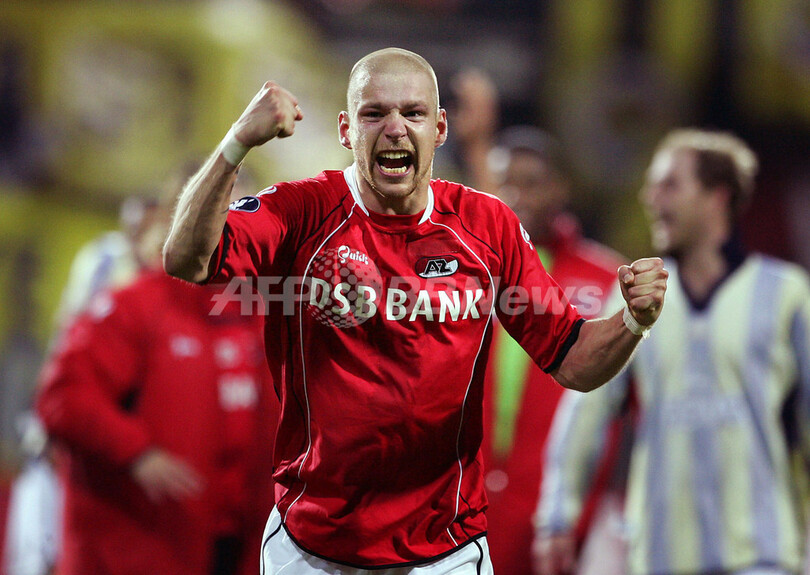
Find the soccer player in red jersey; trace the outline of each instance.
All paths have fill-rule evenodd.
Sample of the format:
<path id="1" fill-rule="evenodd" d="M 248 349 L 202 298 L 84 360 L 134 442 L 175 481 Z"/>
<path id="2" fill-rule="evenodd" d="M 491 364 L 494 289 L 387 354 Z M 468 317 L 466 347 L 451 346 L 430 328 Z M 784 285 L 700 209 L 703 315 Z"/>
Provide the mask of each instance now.
<path id="1" fill-rule="evenodd" d="M 262 558 L 264 573 L 358 573 L 370 569 L 404 573 L 492 573 L 486 545 L 485 495 L 480 454 L 483 382 L 493 314 L 539 365 L 564 386 L 585 391 L 598 387 L 621 369 L 662 308 L 667 274 L 660 259 L 643 259 L 617 271 L 628 309 L 605 320 L 584 320 L 545 271 L 530 239 L 513 212 L 501 200 L 455 183 L 431 179 L 434 150 L 446 141 L 448 126 L 432 68 L 420 55 L 392 47 L 365 56 L 354 67 L 349 78 L 347 110 L 339 114 L 339 142 L 353 152 L 355 163 L 344 171 L 327 171 L 304 181 L 281 183 L 227 206 L 238 165 L 249 149 L 276 137 L 290 137 L 303 115 L 292 93 L 267 81 L 181 195 L 164 251 L 164 266 L 171 274 L 196 283 L 253 277 L 267 297 L 266 352 L 283 404 L 275 451 L 276 508 L 267 522 Z"/>

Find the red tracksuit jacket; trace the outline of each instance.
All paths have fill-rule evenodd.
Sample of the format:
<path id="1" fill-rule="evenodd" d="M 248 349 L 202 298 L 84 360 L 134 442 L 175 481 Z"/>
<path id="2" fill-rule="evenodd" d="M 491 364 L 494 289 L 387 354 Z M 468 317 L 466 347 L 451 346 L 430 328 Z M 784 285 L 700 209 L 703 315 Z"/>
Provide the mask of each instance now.
<path id="1" fill-rule="evenodd" d="M 256 571 L 262 527 L 272 506 L 272 442 L 278 410 L 262 350 L 260 316 L 239 314 L 239 306 L 232 306 L 220 315 L 210 315 L 212 290 L 172 279 L 161 272 L 146 273 L 124 290 L 98 297 L 69 330 L 44 371 L 36 407 L 52 439 L 63 449 L 66 491 L 63 550 L 59 570 L 60 575 L 170 574 L 207 575 L 215 538 L 235 535 L 245 541 L 243 559 L 248 573 Z M 184 459 L 204 477 L 206 488 L 200 497 L 182 502 L 153 503 L 130 477 L 129 466 L 150 446 L 158 446 Z"/>

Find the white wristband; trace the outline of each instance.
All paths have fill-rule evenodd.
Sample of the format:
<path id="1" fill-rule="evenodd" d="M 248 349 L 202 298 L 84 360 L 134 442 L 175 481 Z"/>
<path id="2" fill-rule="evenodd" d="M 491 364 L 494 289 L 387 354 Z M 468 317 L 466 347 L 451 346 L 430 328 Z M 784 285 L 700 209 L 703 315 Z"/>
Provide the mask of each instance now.
<path id="1" fill-rule="evenodd" d="M 645 340 L 649 335 L 651 326 L 643 326 L 637 321 L 630 311 L 628 307 L 625 306 L 622 319 L 625 325 L 630 332 L 638 336 L 642 336 Z"/>
<path id="2" fill-rule="evenodd" d="M 233 166 L 238 166 L 246 156 L 250 148 L 238 141 L 234 133 L 233 127 L 230 129 L 220 144 L 220 152 L 225 159 Z"/>

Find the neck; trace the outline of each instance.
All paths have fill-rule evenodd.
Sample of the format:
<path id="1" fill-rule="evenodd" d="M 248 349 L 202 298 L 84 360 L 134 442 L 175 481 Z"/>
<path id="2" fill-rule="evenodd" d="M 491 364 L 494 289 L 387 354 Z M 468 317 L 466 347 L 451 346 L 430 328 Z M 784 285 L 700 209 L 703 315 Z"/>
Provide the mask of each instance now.
<path id="1" fill-rule="evenodd" d="M 414 192 L 405 197 L 388 197 L 374 190 L 366 191 L 361 191 L 361 197 L 366 208 L 371 211 L 386 215 L 411 215 L 416 214 L 424 210 L 427 204 L 427 191 L 423 192 L 414 191 Z"/>
<path id="2" fill-rule="evenodd" d="M 386 215 L 411 215 L 419 213 L 427 207 L 429 194 L 429 181 L 423 185 L 419 184 L 412 190 L 401 195 L 391 194 L 385 194 L 371 186 L 360 174 L 356 171 L 355 180 L 363 205 L 369 210 Z"/>
<path id="3" fill-rule="evenodd" d="M 708 237 L 702 242 L 674 255 L 679 264 L 679 272 L 682 283 L 693 299 L 699 301 L 704 300 L 724 277 L 734 268 L 741 263 L 745 256 L 744 250 L 735 231 L 730 228 L 714 238 Z"/>
<path id="4" fill-rule="evenodd" d="M 722 251 L 718 246 L 718 249 L 702 249 L 694 250 L 675 256 L 678 262 L 680 276 L 684 285 L 694 299 L 703 300 L 728 272 L 729 264 Z"/>

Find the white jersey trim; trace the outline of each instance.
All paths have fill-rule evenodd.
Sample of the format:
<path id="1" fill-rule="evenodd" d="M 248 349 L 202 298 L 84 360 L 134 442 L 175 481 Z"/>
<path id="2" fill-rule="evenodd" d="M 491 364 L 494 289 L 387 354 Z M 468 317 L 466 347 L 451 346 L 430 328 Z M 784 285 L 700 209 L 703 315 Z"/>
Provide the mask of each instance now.
<path id="1" fill-rule="evenodd" d="M 458 545 L 450 530 L 450 526 L 454 523 L 458 516 L 461 487 L 463 476 L 463 466 L 460 455 L 460 441 L 463 428 L 467 402 L 476 367 L 478 363 L 487 331 L 492 322 L 494 314 L 496 294 L 495 293 L 495 284 L 489 269 L 483 260 L 461 237 L 454 229 L 447 225 L 430 220 L 430 223 L 436 226 L 445 228 L 451 232 L 471 255 L 475 257 L 486 271 L 489 278 L 492 294 L 489 312 L 487 322 L 482 332 L 481 338 L 475 360 L 472 365 L 472 369 L 462 404 L 461 416 L 458 429 L 456 443 L 457 462 L 459 469 L 459 476 L 456 497 L 454 515 L 450 523 L 446 529 L 448 535 L 455 545 Z"/>
<path id="2" fill-rule="evenodd" d="M 362 199 L 357 181 L 358 176 L 357 171 L 356 164 L 354 163 L 344 170 L 344 177 L 356 204 L 360 206 L 361 210 L 368 216 L 369 212 Z M 426 222 L 430 217 L 434 208 L 434 194 L 431 186 L 429 184 L 427 201 L 423 215 L 420 219 L 419 224 Z"/>
<path id="3" fill-rule="evenodd" d="M 307 429 L 307 448 L 298 469 L 297 476 L 300 480 L 303 468 L 310 454 L 312 446 L 311 421 L 311 413 L 308 394 L 306 358 L 303 340 L 303 311 L 304 307 L 302 303 L 299 307 L 299 343 L 302 365 L 302 381 L 307 417 L 306 425 Z M 325 238 L 318 246 L 310 257 L 305 269 L 303 279 L 299 293 L 299 300 L 303 302 L 303 292 L 311 267 L 313 261 L 323 247 L 336 232 L 346 224 L 354 212 L 354 205 L 349 213 Z M 288 507 L 284 515 L 284 521 L 286 522 L 288 514 L 297 501 L 304 495 L 308 484 L 304 482 L 301 492 Z"/>

